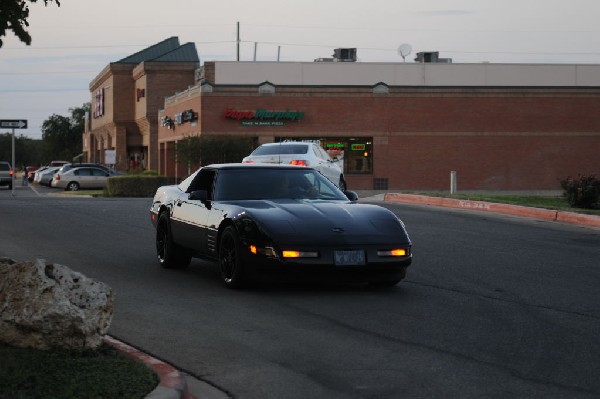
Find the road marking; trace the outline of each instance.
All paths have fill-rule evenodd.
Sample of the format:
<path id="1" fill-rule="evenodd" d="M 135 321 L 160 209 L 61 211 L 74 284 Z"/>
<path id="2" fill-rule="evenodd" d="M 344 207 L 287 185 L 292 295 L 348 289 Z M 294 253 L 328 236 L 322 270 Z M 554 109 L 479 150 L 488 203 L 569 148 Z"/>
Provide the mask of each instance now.
<path id="1" fill-rule="evenodd" d="M 37 191 L 33 185 L 34 184 L 28 184 L 28 185 L 31 189 L 31 190 L 35 192 L 38 197 L 39 197 L 43 196 Z"/>

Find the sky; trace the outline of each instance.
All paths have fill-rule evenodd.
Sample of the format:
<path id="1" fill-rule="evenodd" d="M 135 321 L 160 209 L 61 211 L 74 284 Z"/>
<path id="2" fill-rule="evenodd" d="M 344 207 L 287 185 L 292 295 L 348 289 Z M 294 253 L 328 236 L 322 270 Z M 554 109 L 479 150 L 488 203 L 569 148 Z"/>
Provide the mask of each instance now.
<path id="1" fill-rule="evenodd" d="M 40 139 L 43 121 L 54 115 L 70 116 L 69 110 L 90 101 L 89 84 L 104 67 L 172 36 L 177 36 L 182 44 L 194 41 L 201 61 L 236 61 L 237 22 L 240 28 L 240 60 L 248 61 L 260 61 L 282 61 L 311 62 L 318 58 L 331 57 L 335 48 L 357 48 L 358 62 L 404 62 L 398 50 L 402 44 L 409 44 L 412 51 L 404 60 L 412 63 L 418 51 L 439 51 L 441 58 L 451 58 L 453 63 L 527 63 L 600 64 L 600 0 L 368 0 L 253 0 L 206 1 L 202 0 L 61 0 L 60 8 L 53 3 L 47 6 L 41 1 L 30 4 L 29 31 L 33 43 L 28 47 L 8 31 L 0 51 L 0 119 L 27 119 L 28 129 L 15 129 L 15 134 Z M 0 133 L 12 132 L 3 128 Z"/>

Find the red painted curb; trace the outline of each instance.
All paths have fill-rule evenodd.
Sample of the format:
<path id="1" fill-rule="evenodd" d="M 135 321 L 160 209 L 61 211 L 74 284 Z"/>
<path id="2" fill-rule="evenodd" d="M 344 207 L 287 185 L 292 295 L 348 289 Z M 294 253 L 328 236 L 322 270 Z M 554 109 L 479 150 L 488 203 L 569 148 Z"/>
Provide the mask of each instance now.
<path id="1" fill-rule="evenodd" d="M 581 214 L 569 212 L 558 212 L 557 221 L 567 223 L 577 224 L 581 224 L 594 227 L 600 227 L 600 216 Z"/>
<path id="2" fill-rule="evenodd" d="M 462 200 L 442 197 L 431 197 L 420 195 L 392 193 L 384 194 L 384 201 L 418 204 L 437 206 L 497 213 L 539 219 L 549 221 L 554 221 L 596 227 L 600 227 L 600 216 L 582 214 L 537 208 L 514 205 L 495 203 L 483 201 Z"/>
<path id="3" fill-rule="evenodd" d="M 127 356 L 135 360 L 143 363 L 159 375 L 159 386 L 166 389 L 176 391 L 182 399 L 195 399 L 188 391 L 186 381 L 179 371 L 168 364 L 142 352 L 131 346 L 119 341 L 114 338 L 109 336 L 105 336 L 103 341 L 117 349 Z"/>

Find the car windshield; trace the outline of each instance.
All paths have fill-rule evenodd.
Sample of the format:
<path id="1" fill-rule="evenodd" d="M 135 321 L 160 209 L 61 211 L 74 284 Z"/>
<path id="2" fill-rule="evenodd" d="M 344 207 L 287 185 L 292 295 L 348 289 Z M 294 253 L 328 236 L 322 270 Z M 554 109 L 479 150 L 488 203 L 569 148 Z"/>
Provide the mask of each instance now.
<path id="1" fill-rule="evenodd" d="M 6 163 L 0 163 L 0 170 L 5 171 L 9 171 L 10 169 L 10 165 Z"/>
<path id="2" fill-rule="evenodd" d="M 220 170 L 217 177 L 214 195 L 214 199 L 218 201 L 239 200 L 286 199 L 312 199 L 347 200 L 346 196 L 333 184 L 319 173 L 313 170 L 301 168 L 295 169 L 253 169 Z"/>
<path id="3" fill-rule="evenodd" d="M 307 154 L 309 146 L 306 144 L 293 144 L 291 145 L 287 144 L 285 145 L 264 145 L 259 147 L 250 154 L 254 156 L 261 155 L 289 154 Z"/>

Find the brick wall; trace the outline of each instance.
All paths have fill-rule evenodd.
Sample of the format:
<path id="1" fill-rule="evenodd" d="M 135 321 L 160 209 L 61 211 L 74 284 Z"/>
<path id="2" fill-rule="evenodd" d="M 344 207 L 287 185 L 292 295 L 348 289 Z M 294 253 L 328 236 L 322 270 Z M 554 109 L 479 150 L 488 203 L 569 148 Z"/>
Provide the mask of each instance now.
<path id="1" fill-rule="evenodd" d="M 458 190 L 560 190 L 559 179 L 579 173 L 600 173 L 600 89 L 575 88 L 506 88 L 502 89 L 486 88 L 467 89 L 447 88 L 391 88 L 389 95 L 376 95 L 363 88 L 277 88 L 274 95 L 259 95 L 256 87 L 226 88 L 220 91 L 218 85 L 213 93 L 198 94 L 165 109 L 165 113 L 171 115 L 176 110 L 187 108 L 200 108 L 200 124 L 194 134 L 244 135 L 259 138 L 259 142 L 268 141 L 274 137 L 374 137 L 373 162 L 373 176 L 347 176 L 349 187 L 356 189 L 373 189 L 373 179 L 387 179 L 389 189 L 448 190 L 450 171 L 458 171 Z M 261 108 L 272 110 L 303 110 L 306 116 L 299 122 L 290 122 L 283 126 L 264 127 L 242 126 L 239 122 L 225 119 L 223 115 L 227 108 L 254 110 Z M 160 129 L 159 140 L 169 140 Z"/>

